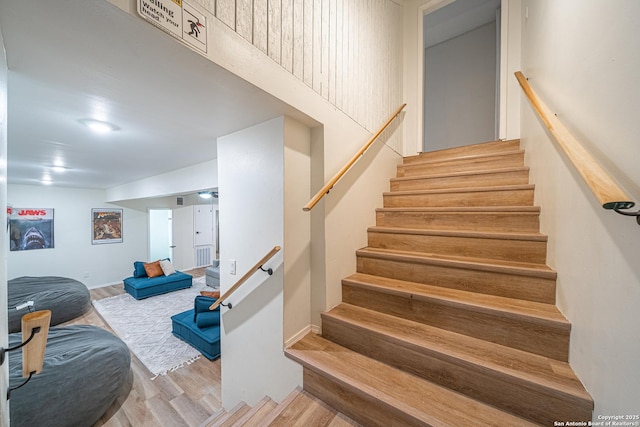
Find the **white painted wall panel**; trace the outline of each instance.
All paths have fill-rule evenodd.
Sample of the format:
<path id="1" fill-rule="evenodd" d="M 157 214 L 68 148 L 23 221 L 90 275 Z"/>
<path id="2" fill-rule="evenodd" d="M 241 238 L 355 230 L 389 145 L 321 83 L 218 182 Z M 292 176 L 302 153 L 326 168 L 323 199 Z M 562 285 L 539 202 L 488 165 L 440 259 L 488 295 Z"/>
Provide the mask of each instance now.
<path id="1" fill-rule="evenodd" d="M 244 38 L 250 42 L 253 42 L 253 0 L 236 0 L 236 32 Z"/>
<path id="2" fill-rule="evenodd" d="M 219 19 L 231 28 L 235 30 L 236 28 L 235 22 L 236 0 L 216 0 L 216 17 Z"/>
<path id="3" fill-rule="evenodd" d="M 531 180 L 536 186 L 536 204 L 541 206 L 541 230 L 549 234 L 548 261 L 558 272 L 557 298 L 559 307 L 572 324 L 570 363 L 595 401 L 593 420 L 599 420 L 606 415 L 637 415 L 640 401 L 638 358 L 640 343 L 638 336 L 638 309 L 640 302 L 639 226 L 633 220 L 602 209 L 586 185 L 557 147 L 527 101 L 522 99 L 521 136 L 531 170 Z M 636 203 L 640 198 L 640 170 L 637 166 L 640 150 L 637 137 L 640 132 L 640 122 L 637 118 L 640 107 L 636 80 L 640 62 L 638 45 L 640 24 L 640 2 L 633 0 L 606 2 L 595 0 L 525 0 L 522 6 L 522 70 L 538 94 L 570 129 L 625 188 Z"/>
<path id="4" fill-rule="evenodd" d="M 293 24 L 292 59 L 292 73 L 299 79 L 303 81 L 304 77 L 304 0 L 293 0 Z"/>
<path id="5" fill-rule="evenodd" d="M 280 65 L 371 132 L 375 131 L 402 102 L 401 91 L 402 7 L 392 0 L 254 0 L 252 9 L 248 0 L 218 0 L 216 11 L 217 17 L 239 33 Z M 235 1 L 235 10 L 228 5 Z M 252 34 L 247 30 L 252 25 Z M 248 11 L 254 15 L 247 16 Z"/>
<path id="6" fill-rule="evenodd" d="M 268 10 L 268 0 L 253 0 L 253 44 L 264 53 L 268 52 L 267 20 Z"/>
<path id="7" fill-rule="evenodd" d="M 282 25 L 282 0 L 268 0 L 267 32 L 268 41 L 267 39 L 268 53 L 269 57 L 277 63 L 282 64 L 281 60 L 282 58 L 282 34 L 283 30 Z"/>
<path id="8" fill-rule="evenodd" d="M 282 30 L 281 43 L 281 56 L 282 54 L 281 64 L 285 69 L 291 73 L 293 73 L 293 44 L 294 32 L 293 17 L 294 7 L 293 0 L 282 0 L 281 7 Z"/>

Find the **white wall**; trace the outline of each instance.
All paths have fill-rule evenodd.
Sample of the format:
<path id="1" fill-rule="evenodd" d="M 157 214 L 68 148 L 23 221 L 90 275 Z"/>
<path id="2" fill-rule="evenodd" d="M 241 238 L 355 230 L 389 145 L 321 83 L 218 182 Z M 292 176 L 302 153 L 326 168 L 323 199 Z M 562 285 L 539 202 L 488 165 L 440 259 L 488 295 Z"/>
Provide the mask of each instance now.
<path id="1" fill-rule="evenodd" d="M 526 160 L 531 166 L 531 179 L 536 185 L 536 203 L 542 207 L 541 230 L 549 235 L 548 263 L 558 271 L 558 306 L 572 323 L 570 362 L 595 401 L 594 420 L 600 415 L 637 415 L 640 401 L 638 358 L 640 351 L 638 308 L 640 304 L 640 228 L 633 219 L 602 209 L 586 185 L 554 144 L 527 102 L 522 100 L 522 144 L 526 151 Z M 640 52 L 637 41 L 640 37 L 640 3 L 635 0 L 608 2 L 596 0 L 524 0 L 522 12 L 522 55 L 523 71 L 533 87 L 556 114 L 625 187 L 635 201 L 640 201 L 640 170 L 637 166 L 640 150 L 637 138 L 640 133 L 640 100 L 637 89 L 637 71 L 640 67 Z"/>
<path id="2" fill-rule="evenodd" d="M 6 179 L 7 173 L 7 64 L 1 27 L 0 29 L 0 223 L 4 229 L 0 236 L 0 281 L 0 318 L 4 320 L 8 318 L 7 307 L 7 288 L 6 284 L 7 276 L 7 257 L 8 239 L 6 225 L 7 185 Z M 6 391 L 9 385 L 8 374 L 8 363 L 4 363 L 0 369 L 0 426 L 4 427 L 9 425 L 9 409 L 6 398 Z M 8 341 L 7 336 L 8 332 L 7 323 L 3 321 L 0 326 L 0 346 L 7 348 Z"/>
<path id="3" fill-rule="evenodd" d="M 424 151 L 429 151 L 495 140 L 496 73 L 496 25 L 494 21 L 458 36 L 425 49 L 424 120 Z"/>
<path id="4" fill-rule="evenodd" d="M 220 214 L 220 260 L 221 292 L 225 292 L 257 262 L 275 246 L 283 246 L 285 239 L 285 118 L 281 117 L 218 139 Z M 274 269 L 272 277 L 258 270 L 229 300 L 235 306 L 230 310 L 222 307 L 222 346 L 221 350 L 222 404 L 228 410 L 241 401 L 254 405 L 266 395 L 279 402 L 294 388 L 302 383 L 302 368 L 285 357 L 283 351 L 283 331 L 285 274 L 291 271 L 288 256 L 305 251 L 289 237 L 292 247 L 284 248 L 264 266 Z M 230 274 L 229 262 L 236 261 L 236 275 Z M 297 191 L 295 183 L 287 183 L 287 189 Z M 286 196 L 297 197 L 293 193 Z"/>
<path id="5" fill-rule="evenodd" d="M 54 249 L 48 249 L 10 252 L 8 258 L 8 278 L 49 275 L 69 277 L 81 281 L 91 288 L 122 282 L 124 278 L 131 276 L 133 269 L 133 262 L 137 260 L 146 260 L 148 251 L 148 234 L 147 213 L 125 208 L 123 212 L 123 243 L 91 245 L 91 209 L 115 207 L 104 202 L 106 193 L 101 190 L 86 190 L 74 188 L 63 188 L 21 185 L 8 185 L 8 203 L 15 208 L 54 208 Z"/>
<path id="6" fill-rule="evenodd" d="M 302 210 L 311 197 L 311 131 L 307 126 L 285 116 L 284 125 L 284 268 L 284 318 L 283 341 L 286 342 L 292 338 L 300 335 L 301 331 L 306 332 L 311 322 L 311 220 L 310 215 Z"/>
<path id="7" fill-rule="evenodd" d="M 217 160 L 214 159 L 188 167 L 176 170 L 112 188 L 106 190 L 106 202 L 112 202 L 125 201 L 133 199 L 138 199 L 162 196 L 173 194 L 178 195 L 217 187 Z"/>

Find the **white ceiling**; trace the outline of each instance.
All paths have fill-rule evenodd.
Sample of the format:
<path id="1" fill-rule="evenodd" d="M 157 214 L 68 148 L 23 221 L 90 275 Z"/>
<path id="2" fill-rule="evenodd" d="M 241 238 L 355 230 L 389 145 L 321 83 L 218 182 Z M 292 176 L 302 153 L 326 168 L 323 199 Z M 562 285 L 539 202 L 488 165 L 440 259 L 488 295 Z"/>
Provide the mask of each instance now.
<path id="1" fill-rule="evenodd" d="M 297 114 L 288 106 L 250 84 L 225 71 L 143 20 L 127 14 L 104 0 L 0 0 L 0 28 L 4 37 L 8 63 L 8 183 L 39 185 L 43 175 L 50 175 L 54 186 L 92 188 L 108 188 L 216 158 L 216 138 L 284 114 Z M 84 118 L 95 118 L 113 123 L 121 129 L 106 135 L 97 135 L 77 121 Z M 69 169 L 62 173 L 53 172 L 50 168 L 58 162 Z"/>
<path id="2" fill-rule="evenodd" d="M 496 11 L 500 8 L 501 0 L 456 0 L 451 3 L 429 14 L 424 16 L 424 24 L 423 45 L 425 49 L 465 33 L 490 22 L 496 20 Z"/>

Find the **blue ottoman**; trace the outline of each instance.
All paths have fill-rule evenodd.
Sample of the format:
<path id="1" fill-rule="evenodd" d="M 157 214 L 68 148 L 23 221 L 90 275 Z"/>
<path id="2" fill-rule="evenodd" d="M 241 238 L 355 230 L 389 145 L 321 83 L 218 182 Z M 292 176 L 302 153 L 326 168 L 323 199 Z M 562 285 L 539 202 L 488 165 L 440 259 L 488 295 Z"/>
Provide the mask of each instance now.
<path id="1" fill-rule="evenodd" d="M 172 321 L 172 333 L 177 337 L 186 342 L 198 350 L 206 357 L 210 360 L 217 359 L 220 355 L 220 331 L 219 320 L 217 325 L 205 327 L 198 327 L 194 315 L 196 310 L 192 309 L 175 315 L 171 317 Z M 215 312 L 211 312 L 212 316 L 216 311 L 219 319 L 219 307 Z"/>
<path id="2" fill-rule="evenodd" d="M 129 277 L 124 280 L 124 287 L 125 291 L 132 295 L 137 300 L 178 290 L 188 288 L 192 286 L 192 276 L 181 272 L 177 272 L 167 276 L 160 276 L 151 278 L 147 277 Z"/>

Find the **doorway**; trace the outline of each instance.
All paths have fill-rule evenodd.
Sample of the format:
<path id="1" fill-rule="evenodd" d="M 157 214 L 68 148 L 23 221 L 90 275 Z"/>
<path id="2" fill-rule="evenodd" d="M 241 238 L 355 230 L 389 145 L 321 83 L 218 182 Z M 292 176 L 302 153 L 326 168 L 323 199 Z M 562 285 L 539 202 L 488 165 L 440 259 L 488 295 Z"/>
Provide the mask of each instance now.
<path id="1" fill-rule="evenodd" d="M 423 16 L 423 28 L 423 151 L 431 151 L 499 139 L 499 122 L 500 40 L 500 0 L 457 0 Z"/>
<path id="2" fill-rule="evenodd" d="M 149 209 L 149 260 L 165 259 L 166 258 L 173 259 L 173 238 L 172 209 Z"/>

